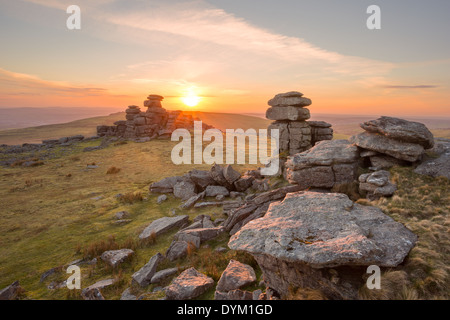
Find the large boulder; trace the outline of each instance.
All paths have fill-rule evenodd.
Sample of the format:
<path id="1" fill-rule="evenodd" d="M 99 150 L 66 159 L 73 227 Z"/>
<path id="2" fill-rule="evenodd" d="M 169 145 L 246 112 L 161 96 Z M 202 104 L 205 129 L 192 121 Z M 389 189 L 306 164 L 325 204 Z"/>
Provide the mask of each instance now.
<path id="1" fill-rule="evenodd" d="M 229 191 L 226 187 L 222 186 L 217 186 L 211 185 L 207 187 L 206 188 L 206 194 L 204 194 L 208 197 L 215 197 L 219 195 L 228 196 L 229 196 Z"/>
<path id="2" fill-rule="evenodd" d="M 184 226 L 188 223 L 189 217 L 188 215 L 181 215 L 183 216 L 169 217 L 165 217 L 158 219 L 154 221 L 144 229 L 142 233 L 140 234 L 139 239 L 144 240 L 150 237 L 154 236 L 158 236 L 174 228 L 180 228 Z"/>
<path id="3" fill-rule="evenodd" d="M 381 134 L 389 138 L 405 142 L 413 143 L 421 145 L 425 149 L 429 149 L 433 147 L 434 143 L 433 135 L 424 124 L 418 122 L 414 122 L 392 117 L 383 116 L 378 119 L 365 122 L 359 125 L 368 132 L 377 133 Z"/>
<path id="4" fill-rule="evenodd" d="M 336 299 L 354 297 L 357 293 L 344 293 L 345 285 L 339 287 L 323 278 L 323 270 L 328 268 L 376 265 L 382 267 L 394 267 L 401 263 L 416 243 L 418 237 L 404 226 L 383 213 L 379 208 L 354 204 L 345 194 L 306 192 L 289 193 L 282 202 L 272 203 L 264 217 L 248 222 L 241 230 L 231 237 L 228 245 L 231 249 L 245 251 L 253 255 L 261 267 L 268 285 L 283 295 L 287 294 L 289 286 L 306 287 L 323 290 L 328 297 Z"/>
<path id="5" fill-rule="evenodd" d="M 166 297 L 169 300 L 186 300 L 195 298 L 201 295 L 214 286 L 214 280 L 199 272 L 194 268 L 189 268 L 181 273 L 178 277 L 174 279 L 170 285 L 165 289 Z"/>
<path id="6" fill-rule="evenodd" d="M 421 159 L 424 152 L 424 147 L 420 145 L 415 143 L 405 142 L 393 139 L 380 134 L 372 133 L 368 132 L 365 132 L 352 136 L 349 140 L 356 145 L 361 148 L 378 152 L 389 155 L 400 160 L 404 160 L 409 162 L 413 162 L 417 161 Z"/>

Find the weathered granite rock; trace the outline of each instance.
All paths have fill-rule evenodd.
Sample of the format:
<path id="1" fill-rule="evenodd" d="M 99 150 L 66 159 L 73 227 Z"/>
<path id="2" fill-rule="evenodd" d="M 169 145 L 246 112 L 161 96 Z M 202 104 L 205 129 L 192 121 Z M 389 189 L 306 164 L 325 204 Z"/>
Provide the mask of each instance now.
<path id="1" fill-rule="evenodd" d="M 371 167 L 377 170 L 386 169 L 388 169 L 394 166 L 405 166 L 409 164 L 407 161 L 397 159 L 393 157 L 386 155 L 379 154 L 377 155 L 370 156 Z"/>
<path id="2" fill-rule="evenodd" d="M 226 165 L 223 169 L 223 175 L 227 182 L 231 185 L 234 185 L 232 184 L 241 177 L 240 173 L 233 169 L 231 165 Z"/>
<path id="3" fill-rule="evenodd" d="M 318 143 L 312 148 L 304 152 L 296 154 L 288 159 L 285 166 L 286 170 L 285 175 L 288 181 L 293 184 L 297 184 L 305 188 L 311 187 L 324 188 L 331 188 L 336 184 L 340 184 L 354 181 L 356 178 L 358 163 L 358 148 L 354 146 L 347 140 L 330 140 L 328 141 L 322 141 Z"/>
<path id="4" fill-rule="evenodd" d="M 268 101 L 268 105 L 273 107 L 280 106 L 297 106 L 302 107 L 311 105 L 311 100 L 307 98 L 303 97 L 303 94 L 299 92 L 293 91 L 291 92 L 283 93 L 275 95 L 272 99 Z"/>
<path id="5" fill-rule="evenodd" d="M 185 241 L 180 241 L 174 240 L 171 244 L 167 250 L 165 255 L 168 260 L 172 261 L 183 258 L 187 256 L 189 247 L 189 243 Z"/>
<path id="6" fill-rule="evenodd" d="M 251 266 L 247 265 L 235 260 L 230 260 L 229 264 L 222 274 L 217 284 L 216 291 L 225 292 L 234 290 L 239 289 L 252 283 L 256 281 L 256 276 L 254 270 Z"/>
<path id="7" fill-rule="evenodd" d="M 206 194 L 206 192 L 204 191 L 191 197 L 182 204 L 181 203 L 180 208 L 185 209 L 190 208 L 195 205 L 196 202 L 204 198 Z"/>
<path id="8" fill-rule="evenodd" d="M 180 232 L 180 234 L 183 233 L 187 235 L 188 235 L 200 238 L 200 241 L 203 242 L 216 238 L 219 235 L 224 231 L 224 227 L 215 227 L 211 228 L 202 228 L 183 230 L 185 231 Z M 180 239 L 179 235 L 177 239 Z"/>
<path id="9" fill-rule="evenodd" d="M 160 195 L 157 199 L 157 203 L 160 204 L 167 200 L 167 195 L 163 194 L 164 195 Z"/>
<path id="10" fill-rule="evenodd" d="M 406 161 L 413 162 L 420 160 L 424 152 L 424 148 L 418 144 L 400 141 L 389 138 L 380 134 L 371 133 L 367 132 L 365 132 L 352 136 L 349 140 L 353 143 L 359 147 L 389 155 L 395 158 Z"/>
<path id="11" fill-rule="evenodd" d="M 120 300 L 128 301 L 137 300 L 137 298 L 133 293 L 132 295 L 131 290 L 132 289 L 128 288 L 122 293 Z"/>
<path id="12" fill-rule="evenodd" d="M 389 181 L 390 175 L 389 171 L 382 170 L 374 172 L 361 175 L 358 180 L 360 181 L 359 190 L 367 192 L 367 198 L 371 200 L 377 199 L 382 196 L 387 197 L 392 196 L 397 189 L 397 186 Z"/>
<path id="13" fill-rule="evenodd" d="M 424 124 L 418 122 L 414 122 L 392 117 L 383 116 L 378 119 L 365 122 L 360 125 L 363 129 L 369 132 L 381 134 L 389 138 L 397 140 L 421 145 L 425 149 L 429 149 L 433 147 L 434 143 L 433 135 Z"/>
<path id="14" fill-rule="evenodd" d="M 154 221 L 148 226 L 144 230 L 140 235 L 139 239 L 143 240 L 148 238 L 152 236 L 152 235 L 157 236 L 174 228 L 180 228 L 187 224 L 189 219 L 189 215 L 182 215 L 184 216 L 169 217 L 165 217 L 158 219 Z"/>
<path id="15" fill-rule="evenodd" d="M 229 190 L 229 188 L 231 185 L 225 178 L 223 172 L 223 167 L 217 164 L 214 164 L 211 169 L 210 171 L 210 175 L 217 184 L 227 187 Z"/>
<path id="16" fill-rule="evenodd" d="M 132 275 L 132 281 L 138 284 L 139 286 L 144 287 L 148 286 L 151 282 L 152 277 L 155 275 L 157 268 L 159 263 L 163 261 L 163 256 L 159 253 L 155 254 L 157 255 L 152 256 L 146 264 L 139 270 Z"/>
<path id="17" fill-rule="evenodd" d="M 172 193 L 174 187 L 178 182 L 182 181 L 183 177 L 179 176 L 175 176 L 171 177 L 168 177 L 161 180 L 150 185 L 150 189 L 149 187 L 150 192 L 157 193 Z"/>
<path id="18" fill-rule="evenodd" d="M 188 180 L 182 180 L 174 185 L 173 189 L 173 193 L 176 198 L 179 198 L 183 200 L 187 200 L 192 197 L 196 195 L 195 189 L 196 187 L 194 183 Z"/>
<path id="19" fill-rule="evenodd" d="M 442 176 L 450 179 L 450 139 L 445 139 L 441 138 L 436 140 L 438 141 L 435 146 L 432 150 L 438 158 L 430 158 L 426 160 L 417 167 L 414 171 L 415 173 L 436 177 Z"/>
<path id="20" fill-rule="evenodd" d="M 251 187 L 255 178 L 251 176 L 245 176 L 245 175 L 243 176 L 234 182 L 235 189 L 239 192 L 244 192 L 249 188 Z"/>
<path id="21" fill-rule="evenodd" d="M 188 173 L 190 180 L 203 190 L 208 186 L 217 184 L 215 180 L 211 177 L 210 172 L 211 171 L 199 170 L 194 169 Z"/>
<path id="22" fill-rule="evenodd" d="M 21 286 L 20 285 L 19 281 L 15 281 L 15 282 L 8 286 L 0 290 L 0 300 L 13 300 L 17 299 L 19 295 L 23 290 Z"/>
<path id="23" fill-rule="evenodd" d="M 237 290 L 233 290 L 226 292 L 215 291 L 214 300 L 232 300 L 236 301 L 243 300 L 253 300 L 253 294 L 252 292 L 235 289 Z"/>
<path id="24" fill-rule="evenodd" d="M 170 285 L 165 289 L 166 297 L 169 300 L 186 300 L 195 298 L 201 295 L 214 286 L 214 280 L 197 271 L 195 268 L 189 268 L 181 273 L 178 277 L 174 279 Z"/>
<path id="25" fill-rule="evenodd" d="M 82 290 L 81 295 L 84 300 L 105 300 L 100 290 L 110 286 L 115 283 L 115 279 L 105 279 L 107 280 L 102 280 Z"/>
<path id="26" fill-rule="evenodd" d="M 151 281 L 152 284 L 159 283 L 174 275 L 178 272 L 178 268 L 167 268 L 169 269 L 164 269 L 157 272 L 155 274 L 152 278 Z"/>
<path id="27" fill-rule="evenodd" d="M 357 289 L 349 291 L 345 283 L 335 284 L 323 277 L 326 268 L 375 265 L 382 267 L 394 267 L 401 263 L 417 241 L 417 236 L 401 224 L 384 214 L 378 208 L 354 204 L 345 194 L 306 192 L 289 193 L 283 201 L 271 204 L 265 216 L 247 223 L 240 231 L 231 237 L 229 247 L 234 250 L 242 250 L 252 254 L 262 269 L 266 283 L 283 295 L 287 295 L 289 286 L 305 287 L 322 290 L 331 299 L 355 298 Z"/>
<path id="28" fill-rule="evenodd" d="M 277 106 L 279 107 L 272 107 L 266 110 L 266 118 L 272 120 L 284 120 L 297 121 L 306 120 L 310 118 L 310 113 L 307 108 L 299 107 L 295 107 L 291 106 L 283 107 Z"/>
<path id="29" fill-rule="evenodd" d="M 218 195 L 229 196 L 229 191 L 226 187 L 222 186 L 218 186 L 210 185 L 211 186 L 207 186 L 205 192 L 206 190 L 206 196 L 209 197 L 215 197 Z"/>
<path id="30" fill-rule="evenodd" d="M 110 266 L 115 267 L 129 259 L 134 255 L 134 251 L 130 249 L 122 249 L 118 250 L 111 250 L 103 252 L 101 256 L 101 259 L 110 265 Z"/>

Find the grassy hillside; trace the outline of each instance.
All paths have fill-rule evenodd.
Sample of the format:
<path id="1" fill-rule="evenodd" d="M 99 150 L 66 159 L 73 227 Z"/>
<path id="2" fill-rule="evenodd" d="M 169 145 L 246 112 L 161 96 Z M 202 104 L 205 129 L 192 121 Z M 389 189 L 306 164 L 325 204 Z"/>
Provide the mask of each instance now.
<path id="1" fill-rule="evenodd" d="M 80 134 L 87 137 L 96 135 L 96 127 L 99 125 L 113 125 L 114 122 L 125 119 L 125 113 L 121 112 L 105 116 L 89 118 L 66 123 L 47 125 L 18 129 L 4 130 L 0 132 L 0 144 L 7 144 L 12 145 L 26 143 L 40 143 L 45 139 L 51 139 Z M 198 117 L 204 122 L 222 130 L 229 129 L 236 129 L 241 128 L 245 130 L 249 128 L 260 129 L 267 128 L 270 121 L 256 117 L 234 114 L 200 112 L 186 112 Z"/>

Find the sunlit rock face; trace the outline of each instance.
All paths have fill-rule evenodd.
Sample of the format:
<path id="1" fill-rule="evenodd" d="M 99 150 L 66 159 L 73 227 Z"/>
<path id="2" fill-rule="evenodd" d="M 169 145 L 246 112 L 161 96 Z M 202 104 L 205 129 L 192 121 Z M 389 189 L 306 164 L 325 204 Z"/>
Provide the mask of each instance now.
<path id="1" fill-rule="evenodd" d="M 376 265 L 380 267 L 394 267 L 401 263 L 417 241 L 417 236 L 400 223 L 396 222 L 377 208 L 353 203 L 346 195 L 335 193 L 300 192 L 287 194 L 283 201 L 271 204 L 265 216 L 248 223 L 230 239 L 229 245 L 231 249 L 245 251 L 253 255 L 263 271 L 267 285 L 276 290 L 283 296 L 287 294 L 290 287 L 304 287 L 321 290 L 329 299 L 354 299 L 357 295 L 358 281 L 353 281 L 355 276 L 361 281 L 365 270 L 362 266 Z M 338 275 L 328 273 L 331 268 L 342 272 Z"/>

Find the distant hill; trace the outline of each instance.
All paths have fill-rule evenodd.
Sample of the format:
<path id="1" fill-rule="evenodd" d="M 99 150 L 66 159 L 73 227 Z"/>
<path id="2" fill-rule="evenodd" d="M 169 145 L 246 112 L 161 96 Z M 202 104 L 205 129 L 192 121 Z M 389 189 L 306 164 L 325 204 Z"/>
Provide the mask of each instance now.
<path id="1" fill-rule="evenodd" d="M 119 112 L 104 116 L 91 117 L 64 123 L 35 126 L 23 128 L 4 130 L 0 131 L 0 144 L 40 143 L 43 139 L 49 139 L 80 134 L 86 137 L 96 135 L 96 126 L 101 125 L 112 125 L 116 121 L 125 119 L 125 112 Z M 245 130 L 251 128 L 256 129 L 263 129 L 267 128 L 271 121 L 264 118 L 264 114 L 245 114 L 217 113 L 197 111 L 185 111 L 185 113 L 190 114 L 201 119 L 203 122 L 222 130 L 229 129 L 236 129 L 241 128 Z M 328 122 L 333 125 L 334 132 L 337 139 L 345 139 L 352 135 L 363 131 L 359 126 L 360 123 L 368 120 L 377 118 L 377 116 L 345 115 L 319 114 L 313 114 L 311 120 L 320 120 Z M 405 119 L 424 123 L 433 133 L 437 137 L 450 138 L 450 119 L 436 119 L 424 118 L 424 119 L 405 117 Z"/>
<path id="2" fill-rule="evenodd" d="M 0 130 L 25 128 L 51 124 L 64 123 L 77 120 L 106 115 L 121 110 L 119 109 L 115 110 L 114 108 L 99 108 L 77 107 L 63 107 L 65 108 L 55 107 L 38 108 L 32 107 L 24 107 L 22 108 L 0 108 Z"/>

